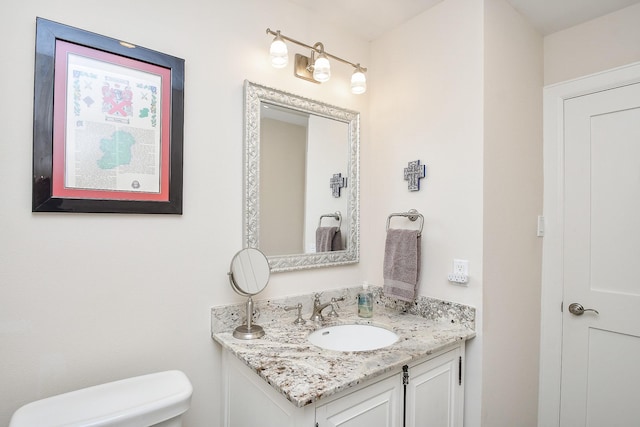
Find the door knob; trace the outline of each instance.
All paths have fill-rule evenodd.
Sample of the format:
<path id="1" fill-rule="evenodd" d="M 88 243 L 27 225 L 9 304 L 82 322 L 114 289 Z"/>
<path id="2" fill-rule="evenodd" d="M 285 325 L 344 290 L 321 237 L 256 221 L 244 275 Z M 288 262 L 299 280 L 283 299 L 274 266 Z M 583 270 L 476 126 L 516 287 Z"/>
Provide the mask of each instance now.
<path id="1" fill-rule="evenodd" d="M 574 314 L 575 315 L 582 315 L 585 311 L 590 311 L 594 312 L 599 315 L 598 311 L 594 309 L 585 309 L 581 304 L 577 303 L 571 303 L 568 308 L 570 313 Z"/>

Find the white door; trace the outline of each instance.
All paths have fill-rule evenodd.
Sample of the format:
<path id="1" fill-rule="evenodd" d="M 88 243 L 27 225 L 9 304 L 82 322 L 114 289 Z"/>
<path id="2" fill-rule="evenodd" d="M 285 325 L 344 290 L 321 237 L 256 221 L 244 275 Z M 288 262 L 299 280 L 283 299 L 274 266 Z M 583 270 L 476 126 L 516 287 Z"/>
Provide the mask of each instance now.
<path id="1" fill-rule="evenodd" d="M 640 273 L 637 268 L 640 263 L 640 83 L 567 99 L 564 104 L 564 235 L 562 240 L 563 288 L 560 425 L 564 427 L 589 426 L 593 427 L 640 426 Z M 586 311 L 582 314 L 579 306 L 569 310 L 571 303 L 580 304 Z"/>

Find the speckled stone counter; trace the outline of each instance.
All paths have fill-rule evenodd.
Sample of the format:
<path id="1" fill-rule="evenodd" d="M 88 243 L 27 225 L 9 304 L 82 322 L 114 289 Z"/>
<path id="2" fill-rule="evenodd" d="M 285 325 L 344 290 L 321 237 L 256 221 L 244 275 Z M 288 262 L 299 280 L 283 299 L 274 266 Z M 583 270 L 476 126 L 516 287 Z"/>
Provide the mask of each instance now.
<path id="1" fill-rule="evenodd" d="M 372 319 L 358 318 L 356 300 L 359 287 L 321 293 L 321 302 L 327 302 L 333 297 L 344 297 L 344 301 L 338 303 L 338 318 L 325 318 L 325 322 L 319 324 L 309 321 L 313 303 L 313 295 L 304 295 L 273 300 L 253 301 L 259 314 L 255 322 L 264 328 L 266 336 L 255 340 L 241 340 L 233 337 L 232 330 L 243 321 L 245 304 L 239 304 L 212 308 L 212 338 L 246 364 L 297 407 L 301 407 L 393 370 L 399 370 L 403 365 L 456 345 L 475 336 L 475 309 L 468 306 L 422 297 L 414 303 L 407 303 L 384 297 L 381 288 L 374 288 L 376 302 Z M 343 323 L 370 324 L 383 327 L 393 331 L 399 336 L 399 340 L 391 346 L 377 350 L 358 352 L 342 352 L 321 349 L 309 343 L 306 338 L 311 332 L 322 327 Z M 284 307 L 297 305 L 303 303 L 303 317 L 307 321 L 305 325 L 295 325 L 296 310 L 285 311 Z M 326 315 L 330 311 L 329 307 L 322 312 Z"/>

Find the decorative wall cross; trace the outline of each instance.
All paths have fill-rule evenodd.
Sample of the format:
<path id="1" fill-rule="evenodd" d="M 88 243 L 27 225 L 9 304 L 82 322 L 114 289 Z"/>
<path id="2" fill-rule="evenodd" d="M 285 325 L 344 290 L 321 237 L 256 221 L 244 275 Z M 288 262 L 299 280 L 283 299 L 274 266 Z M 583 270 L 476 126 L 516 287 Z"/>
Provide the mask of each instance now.
<path id="1" fill-rule="evenodd" d="M 339 198 L 341 194 L 340 193 L 341 188 L 343 188 L 347 186 L 347 178 L 341 176 L 341 173 L 336 173 L 338 174 L 333 174 L 333 176 L 330 180 L 330 187 L 332 190 L 332 196 L 336 198 Z"/>
<path id="2" fill-rule="evenodd" d="M 419 191 L 420 187 L 420 179 L 425 178 L 426 174 L 426 165 L 420 165 L 420 160 L 408 162 L 408 167 L 404 169 L 404 180 L 408 181 L 408 191 Z"/>

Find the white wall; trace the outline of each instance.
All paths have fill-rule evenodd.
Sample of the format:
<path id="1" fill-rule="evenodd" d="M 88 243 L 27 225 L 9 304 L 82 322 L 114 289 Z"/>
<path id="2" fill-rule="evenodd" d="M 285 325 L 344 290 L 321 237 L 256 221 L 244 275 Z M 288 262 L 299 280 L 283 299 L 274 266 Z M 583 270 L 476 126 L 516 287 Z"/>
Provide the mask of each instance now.
<path id="1" fill-rule="evenodd" d="M 305 204 L 307 141 L 307 127 L 305 126 L 272 119 L 262 118 L 260 122 L 260 184 L 259 188 L 260 216 L 259 245 L 262 252 L 269 255 L 296 254 L 304 252 Z"/>
<path id="2" fill-rule="evenodd" d="M 333 175 L 340 172 L 344 178 L 349 170 L 349 145 L 350 136 L 348 123 L 311 115 L 309 119 L 307 154 L 307 164 L 305 204 L 305 252 L 316 252 L 316 230 L 319 225 L 321 215 L 339 211 L 344 219 L 341 224 L 341 233 L 343 245 L 349 235 L 349 226 L 347 218 L 348 190 L 344 188 L 340 190 L 340 198 L 333 197 L 329 182 Z M 332 218 L 322 218 L 323 227 L 338 226 L 339 222 Z M 347 187 L 354 184 L 347 179 Z"/>
<path id="3" fill-rule="evenodd" d="M 541 136 L 542 38 L 504 0 L 486 0 L 480 3 L 466 0 L 446 0 L 372 44 L 372 78 L 384 79 L 384 85 L 371 94 L 371 143 L 363 145 L 363 174 L 370 178 L 362 182 L 363 211 L 373 213 L 363 218 L 363 248 L 367 274 L 372 274 L 381 264 L 385 217 L 390 212 L 416 208 L 425 215 L 421 294 L 467 303 L 478 307 L 478 335 L 468 346 L 465 426 L 532 426 L 536 424 L 539 335 L 540 268 L 541 244 L 535 233 L 536 218 L 542 209 L 542 140 Z M 420 192 L 409 193 L 401 172 L 408 162 L 418 159 L 427 165 L 427 177 Z M 454 286 L 446 280 L 453 258 L 469 259 L 471 277 L 468 287 Z M 518 301 L 530 303 L 532 314 L 522 318 Z M 369 176 L 364 168 L 372 168 L 377 172 Z"/>
<path id="4" fill-rule="evenodd" d="M 5 42 L 0 75 L 0 127 L 3 133 L 0 148 L 0 177 L 3 206 L 0 215 L 0 425 L 6 425 L 13 411 L 29 401 L 97 383 L 164 369 L 182 369 L 194 384 L 193 403 L 186 420 L 187 427 L 219 426 L 220 422 L 219 350 L 210 337 L 210 306 L 242 301 L 230 288 L 226 275 L 231 257 L 242 245 L 242 87 L 244 78 L 368 114 L 367 95 L 356 97 L 349 92 L 350 69 L 335 64 L 332 81 L 318 86 L 292 77 L 292 67 L 280 71 L 269 66 L 267 51 L 272 38 L 264 34 L 267 26 L 306 42 L 322 41 L 329 52 L 369 65 L 369 43 L 317 21 L 312 15 L 285 1 L 244 0 L 240 2 L 142 0 L 134 2 L 119 0 L 108 3 L 74 0 L 29 0 L 18 3 L 3 2 L 0 8 L 0 35 Z M 184 216 L 73 214 L 31 214 L 32 113 L 35 29 L 36 15 L 185 58 Z M 363 279 L 364 264 L 345 267 L 274 275 L 263 297 L 299 293 L 356 284 Z M 366 123 L 362 128 L 363 142 L 370 138 Z"/>
<path id="5" fill-rule="evenodd" d="M 544 38 L 544 84 L 548 85 L 640 61 L 640 4 L 636 4 L 613 13 L 550 35 Z"/>
<path id="6" fill-rule="evenodd" d="M 540 323 L 541 239 L 536 236 L 536 221 L 542 210 L 542 127 L 543 39 L 505 0 L 485 0 L 484 161 L 484 227 L 483 328 L 484 342 L 482 362 L 482 425 L 490 427 L 532 427 L 537 425 L 537 401 Z"/>
<path id="7" fill-rule="evenodd" d="M 469 342 L 467 357 L 465 426 L 478 426 L 480 418 L 480 400 L 482 328 L 483 136 L 483 8 L 482 3 L 474 0 L 446 0 L 372 43 L 371 81 L 379 82 L 371 92 L 370 136 L 362 143 L 362 175 L 367 178 L 361 180 L 362 216 L 362 264 L 371 283 L 381 284 L 386 219 L 389 213 L 415 208 L 424 215 L 425 221 L 422 243 L 422 275 L 419 294 L 474 305 L 478 310 L 478 336 Z M 427 178 L 422 180 L 420 192 L 408 192 L 402 170 L 414 159 L 427 166 Z M 454 258 L 469 259 L 470 279 L 468 286 L 456 286 L 446 281 Z"/>

